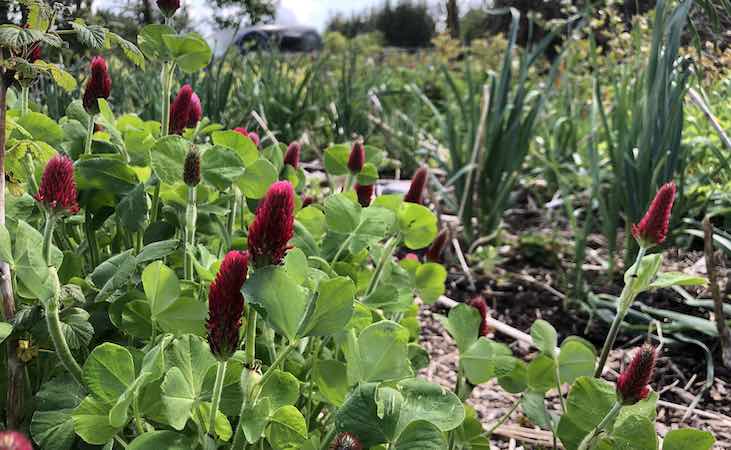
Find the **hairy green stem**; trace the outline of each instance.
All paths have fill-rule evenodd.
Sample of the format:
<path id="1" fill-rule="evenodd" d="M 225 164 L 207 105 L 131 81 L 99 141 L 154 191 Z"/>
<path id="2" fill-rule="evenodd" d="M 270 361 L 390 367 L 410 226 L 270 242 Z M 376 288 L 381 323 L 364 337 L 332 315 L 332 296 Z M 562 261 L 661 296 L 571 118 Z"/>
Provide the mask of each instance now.
<path id="1" fill-rule="evenodd" d="M 594 441 L 603 430 L 615 419 L 619 412 L 622 406 L 620 402 L 616 401 L 610 410 L 602 420 L 592 431 L 592 432 L 583 439 L 578 448 L 578 450 L 587 450 L 592 448 Z"/>
<path id="2" fill-rule="evenodd" d="M 46 323 L 58 357 L 65 368 L 80 385 L 83 385 L 83 372 L 81 368 L 74 358 L 69 348 L 66 340 L 61 328 L 61 324 L 59 316 L 59 304 L 58 299 L 54 298 L 49 300 L 46 306 Z"/>
<path id="3" fill-rule="evenodd" d="M 42 249 L 44 258 L 46 262 L 49 267 L 51 264 L 51 249 L 53 238 L 53 234 L 55 223 L 55 216 L 50 210 L 47 215 L 44 231 L 43 238 L 43 245 Z"/>
<path id="4" fill-rule="evenodd" d="M 184 263 L 185 279 L 193 282 L 193 253 L 195 245 L 195 239 L 197 212 L 196 199 L 196 186 L 188 186 L 188 191 L 186 212 L 185 221 L 185 240 Z"/>
<path id="5" fill-rule="evenodd" d="M 89 251 L 89 255 L 92 269 L 97 267 L 99 260 L 98 248 L 96 238 L 95 232 L 92 227 L 92 216 L 88 209 L 85 213 L 84 230 Z"/>
<path id="6" fill-rule="evenodd" d="M 23 162 L 25 169 L 27 173 L 29 194 L 34 195 L 37 193 L 39 188 L 35 176 L 35 166 L 32 153 L 28 151 L 25 154 Z"/>
<path id="7" fill-rule="evenodd" d="M 170 117 L 170 98 L 172 86 L 172 74 L 175 68 L 174 63 L 167 61 L 163 63 L 161 74 L 162 95 L 161 102 L 161 125 L 160 136 L 163 137 L 169 135 Z M 156 182 L 153 193 L 151 217 L 150 223 L 157 222 L 159 204 L 160 186 L 161 181 L 156 177 Z"/>
<path id="8" fill-rule="evenodd" d="M 216 437 L 215 426 L 215 421 L 218 411 L 227 365 L 227 361 L 219 361 L 217 365 L 217 372 L 213 391 L 212 395 L 211 408 L 209 420 L 209 432 L 212 436 Z"/>
<path id="9" fill-rule="evenodd" d="M 482 434 L 484 436 L 489 438 L 495 431 L 507 421 L 512 413 L 516 410 L 520 403 L 522 399 L 522 395 L 515 400 L 511 407 L 498 421 Z"/>
<path id="10" fill-rule="evenodd" d="M 21 94 L 19 100 L 19 105 L 20 113 L 21 117 L 29 112 L 29 86 L 22 85 L 21 90 Z"/>
<path id="11" fill-rule="evenodd" d="M 392 257 L 399 240 L 400 239 L 396 236 L 390 238 L 384 246 L 383 253 L 376 267 L 376 269 L 370 281 L 365 295 L 366 297 L 375 291 L 382 277 L 385 266 L 388 261 Z"/>
<path id="12" fill-rule="evenodd" d="M 87 131 L 84 150 L 84 155 L 92 155 L 92 140 L 94 132 L 94 125 L 95 119 L 94 121 L 95 115 L 93 114 L 89 114 L 89 119 L 87 125 Z"/>
<path id="13" fill-rule="evenodd" d="M 558 358 L 554 355 L 554 365 L 555 369 L 556 385 L 557 391 L 560 401 L 561 408 L 563 413 L 566 414 L 566 401 L 564 397 L 562 392 L 560 376 L 559 363 Z"/>
<path id="14" fill-rule="evenodd" d="M 628 283 L 624 287 L 618 301 L 617 311 L 602 349 L 599 361 L 595 371 L 594 377 L 597 378 L 601 377 L 602 373 L 610 352 L 614 345 L 622 322 L 634 300 L 634 291 L 633 286 L 637 277 L 642 260 L 646 252 L 646 247 L 640 247 L 634 266 L 634 270 Z"/>
<path id="15" fill-rule="evenodd" d="M 247 309 L 248 311 L 246 335 L 245 354 L 245 363 L 249 368 L 253 368 L 255 361 L 255 346 L 256 332 L 257 312 L 250 304 Z"/>

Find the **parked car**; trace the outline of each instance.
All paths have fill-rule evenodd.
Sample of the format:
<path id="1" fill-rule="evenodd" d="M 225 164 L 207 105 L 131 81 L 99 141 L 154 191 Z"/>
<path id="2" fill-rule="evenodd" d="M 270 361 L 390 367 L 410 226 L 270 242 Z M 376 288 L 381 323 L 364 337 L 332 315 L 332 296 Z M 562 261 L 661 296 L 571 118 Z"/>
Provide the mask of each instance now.
<path id="1" fill-rule="evenodd" d="M 322 40 L 320 35 L 315 28 L 305 26 L 268 24 L 250 27 L 243 30 L 236 36 L 234 42 L 243 52 L 258 51 L 276 48 L 282 51 L 301 52 L 308 52 L 317 50 L 322 47 Z"/>

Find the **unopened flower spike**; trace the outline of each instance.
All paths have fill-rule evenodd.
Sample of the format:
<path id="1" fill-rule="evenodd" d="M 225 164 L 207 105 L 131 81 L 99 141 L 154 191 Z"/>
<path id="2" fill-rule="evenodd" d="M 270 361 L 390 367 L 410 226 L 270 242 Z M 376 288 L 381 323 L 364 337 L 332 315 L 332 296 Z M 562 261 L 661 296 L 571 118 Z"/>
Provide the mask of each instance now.
<path id="1" fill-rule="evenodd" d="M 616 384 L 616 388 L 618 399 L 623 405 L 632 405 L 648 397 L 650 390 L 649 384 L 652 380 L 654 374 L 656 363 L 656 349 L 649 343 L 644 345 L 637 350 L 630 363 L 620 375 Z"/>
<path id="2" fill-rule="evenodd" d="M 417 170 L 412 178 L 410 188 L 404 197 L 404 201 L 412 203 L 421 204 L 423 203 L 423 194 L 427 181 L 429 173 L 427 166 L 423 166 Z"/>
<path id="3" fill-rule="evenodd" d="M 294 231 L 294 218 L 295 196 L 293 186 L 287 181 L 280 181 L 273 184 L 269 189 L 256 210 L 254 219 L 248 228 L 248 248 L 254 267 L 262 267 L 270 264 L 275 265 L 281 263 L 288 249 L 288 241 L 292 238 Z"/>
<path id="4" fill-rule="evenodd" d="M 349 170 L 352 174 L 356 174 L 360 173 L 363 168 L 365 161 L 365 150 L 362 142 L 356 141 L 353 145 L 350 153 L 347 165 Z"/>
<path id="5" fill-rule="evenodd" d="M 337 435 L 330 445 L 329 450 L 362 450 L 363 448 L 362 444 L 354 434 L 348 432 L 344 432 Z"/>
<path id="6" fill-rule="evenodd" d="M 257 133 L 252 131 L 251 132 L 247 131 L 247 129 L 242 127 L 238 127 L 233 130 L 234 131 L 242 135 L 251 139 L 254 144 L 258 147 L 260 143 L 260 139 Z"/>
<path id="7" fill-rule="evenodd" d="M 175 14 L 175 13 L 180 7 L 180 0 L 157 0 L 157 6 L 166 17 L 170 17 Z"/>
<path id="8" fill-rule="evenodd" d="M 449 230 L 445 228 L 440 232 L 434 240 L 431 245 L 428 249 L 426 253 L 426 260 L 430 262 L 438 262 L 441 260 L 441 256 L 447 243 L 449 240 Z"/>
<path id="9" fill-rule="evenodd" d="M 188 152 L 184 161 L 183 174 L 183 180 L 185 184 L 192 187 L 198 185 L 201 179 L 200 160 L 200 153 L 197 149 L 193 147 Z"/>
<path id="10" fill-rule="evenodd" d="M 99 112 L 98 99 L 106 99 L 110 96 L 112 82 L 108 70 L 108 66 L 104 58 L 100 56 L 97 56 L 92 59 L 90 66 L 90 76 L 87 81 L 83 96 L 83 105 L 86 111 L 91 114 L 96 114 Z"/>
<path id="11" fill-rule="evenodd" d="M 76 214 L 79 210 L 79 206 L 77 202 L 77 193 L 74 175 L 74 167 L 73 162 L 67 155 L 59 154 L 49 160 L 44 170 L 38 191 L 34 198 L 48 209 L 52 213 L 62 212 L 70 214 Z"/>
<path id="12" fill-rule="evenodd" d="M 479 336 L 486 336 L 490 333 L 490 328 L 487 322 L 488 314 L 488 307 L 485 299 L 480 294 L 470 300 L 468 304 L 478 310 L 481 318 L 481 323 L 479 329 Z"/>
<path id="13" fill-rule="evenodd" d="M 357 197 L 359 204 L 363 207 L 368 207 L 371 203 L 374 191 L 374 185 L 363 185 L 356 183 L 354 187 Z"/>
<path id="14" fill-rule="evenodd" d="M 196 93 L 193 93 L 191 97 L 191 104 L 188 119 L 187 128 L 195 128 L 202 118 L 203 113 L 200 99 Z"/>
<path id="15" fill-rule="evenodd" d="M 661 186 L 657 192 L 646 213 L 639 223 L 632 226 L 632 235 L 638 242 L 642 246 L 646 248 L 660 244 L 665 240 L 668 233 L 670 219 L 673 205 L 676 194 L 676 186 L 674 182 L 670 182 Z"/>
<path id="16" fill-rule="evenodd" d="M 169 133 L 181 135 L 189 122 L 192 109 L 194 92 L 189 84 L 185 84 L 179 90 L 170 108 L 170 116 Z"/>
<path id="17" fill-rule="evenodd" d="M 301 146 L 298 141 L 293 141 L 288 147 L 284 156 L 284 160 L 283 161 L 285 165 L 289 165 L 296 169 L 299 167 L 301 151 Z"/>
<path id="18" fill-rule="evenodd" d="M 239 333 L 244 305 L 244 300 L 241 289 L 247 276 L 249 256 L 247 252 L 231 251 L 225 255 L 215 279 L 211 284 L 209 290 L 209 315 L 206 325 L 208 336 L 208 340 L 212 353 L 220 360 L 224 361 L 229 359 L 237 349 L 239 340 Z"/>

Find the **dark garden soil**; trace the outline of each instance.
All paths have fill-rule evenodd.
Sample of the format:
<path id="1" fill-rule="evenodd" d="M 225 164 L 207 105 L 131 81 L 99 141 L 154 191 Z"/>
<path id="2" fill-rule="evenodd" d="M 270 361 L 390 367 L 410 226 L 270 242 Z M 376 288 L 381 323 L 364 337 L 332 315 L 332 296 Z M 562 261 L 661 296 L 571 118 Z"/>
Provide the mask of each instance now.
<path id="1" fill-rule="evenodd" d="M 590 341 L 600 349 L 609 327 L 607 322 L 596 316 L 591 320 L 588 308 L 564 307 L 571 295 L 566 288 L 573 269 L 571 235 L 561 221 L 562 210 L 548 211 L 532 207 L 530 201 L 523 201 L 523 208 L 509 211 L 501 241 L 506 244 L 497 249 L 498 262 L 487 271 L 474 272 L 468 277 L 458 265 L 450 270 L 447 297 L 460 302 L 480 292 L 491 306 L 491 316 L 521 331 L 528 332 L 534 320 L 541 318 L 551 323 L 558 331 L 560 340 L 570 335 L 578 335 Z M 731 448 L 731 370 L 722 366 L 717 340 L 689 330 L 682 335 L 697 339 L 707 345 L 713 355 L 714 376 L 707 384 L 707 366 L 704 352 L 698 345 L 678 342 L 664 342 L 653 388 L 660 393 L 657 427 L 661 436 L 671 429 L 690 426 L 711 431 L 716 436 L 718 449 Z M 455 371 L 458 355 L 452 340 L 434 315 L 449 313 L 444 307 L 438 304 L 422 307 L 422 343 L 431 356 L 430 366 L 422 371 L 422 375 L 451 388 L 456 380 Z M 518 409 L 491 439 L 495 448 L 535 449 L 552 448 L 550 432 L 535 431 Z M 609 280 L 606 268 L 607 256 L 603 236 L 590 236 L 584 270 L 593 292 L 617 295 L 621 289 L 621 275 Z M 503 391 L 493 381 L 475 388 L 469 399 L 487 428 L 509 410 L 516 397 Z M 712 312 L 683 304 L 681 296 L 672 290 L 667 289 L 642 296 L 637 300 L 651 307 L 670 310 L 712 320 Z M 665 252 L 664 271 L 681 271 L 692 274 L 705 275 L 705 265 L 702 252 L 691 249 L 672 249 Z M 607 380 L 613 382 L 635 348 L 647 337 L 647 331 L 621 334 L 610 357 Z M 517 354 L 527 361 L 535 357 L 535 351 L 509 337 L 496 333 L 492 338 L 509 344 Z M 703 289 L 689 290 L 697 298 L 710 298 L 709 293 Z M 558 408 L 558 399 L 553 391 L 547 396 Z M 675 337 L 670 333 L 664 337 L 669 340 Z M 453 255 L 446 255 L 454 262 Z"/>

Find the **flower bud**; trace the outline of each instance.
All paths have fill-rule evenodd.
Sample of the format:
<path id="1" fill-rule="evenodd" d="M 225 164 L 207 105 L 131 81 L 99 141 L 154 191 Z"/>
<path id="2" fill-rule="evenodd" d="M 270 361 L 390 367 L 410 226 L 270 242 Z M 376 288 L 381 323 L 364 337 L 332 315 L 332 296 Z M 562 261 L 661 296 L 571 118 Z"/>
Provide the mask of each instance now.
<path id="1" fill-rule="evenodd" d="M 650 344 L 644 344 L 635 354 L 630 363 L 620 375 L 616 385 L 616 390 L 619 401 L 624 405 L 632 405 L 648 397 L 650 390 L 649 384 L 653 378 L 656 362 L 656 349 Z"/>
<path id="2" fill-rule="evenodd" d="M 349 157 L 347 165 L 349 170 L 354 174 L 360 173 L 364 165 L 365 161 L 365 151 L 362 142 L 358 141 L 353 144 Z"/>
<path id="3" fill-rule="evenodd" d="M 201 179 L 200 164 L 200 154 L 194 147 L 189 150 L 186 156 L 183 169 L 183 180 L 188 186 L 193 187 L 198 185 Z"/>
<path id="4" fill-rule="evenodd" d="M 338 434 L 331 444 L 329 448 L 331 450 L 362 450 L 363 448 L 361 443 L 354 434 L 347 432 L 342 433 Z"/>
<path id="5" fill-rule="evenodd" d="M 197 94 L 193 93 L 191 97 L 191 104 L 190 109 L 187 126 L 189 128 L 195 128 L 202 117 L 202 106 L 199 98 Z"/>
<path id="6" fill-rule="evenodd" d="M 107 63 L 103 57 L 97 56 L 92 59 L 90 66 L 91 75 L 87 81 L 83 97 L 83 105 L 86 111 L 91 114 L 97 114 L 99 109 L 97 100 L 101 98 L 106 99 L 109 97 L 111 90 L 111 78 L 108 71 Z"/>
<path id="7" fill-rule="evenodd" d="M 404 197 L 404 201 L 418 204 L 422 204 L 423 200 L 423 193 L 429 173 L 427 166 L 422 166 L 417 170 L 412 178 L 410 188 Z"/>
<path id="8" fill-rule="evenodd" d="M 255 267 L 261 267 L 271 264 L 280 264 L 288 248 L 288 241 L 292 238 L 294 231 L 294 191 L 291 184 L 287 181 L 280 181 L 273 184 L 269 189 L 256 210 L 254 219 L 248 228 L 248 248 Z"/>
<path id="9" fill-rule="evenodd" d="M 449 230 L 445 228 L 440 232 L 434 240 L 429 248 L 426 253 L 426 260 L 430 262 L 439 262 L 441 258 L 441 255 L 449 239 Z"/>
<path id="10" fill-rule="evenodd" d="M 211 351 L 218 360 L 228 360 L 234 353 L 238 346 L 244 303 L 244 299 L 241 290 L 248 274 L 248 253 L 239 251 L 231 251 L 226 254 L 214 281 L 210 284 L 209 293 L 209 314 L 206 325 L 207 331 L 207 336 Z"/>
<path id="11" fill-rule="evenodd" d="M 661 186 L 646 213 L 639 223 L 632 226 L 632 235 L 641 246 L 648 247 L 660 244 L 664 241 L 667 235 L 672 208 L 676 193 L 676 187 L 673 181 Z"/>
<path id="12" fill-rule="evenodd" d="M 488 307 L 485 299 L 480 294 L 470 300 L 468 304 L 478 310 L 479 313 L 482 320 L 480 325 L 479 332 L 479 336 L 487 336 L 491 330 L 487 322 L 488 314 Z"/>
<path id="13" fill-rule="evenodd" d="M 312 196 L 306 195 L 302 197 L 302 208 L 304 208 L 311 205 L 315 202 L 315 200 Z"/>
<path id="14" fill-rule="evenodd" d="M 74 214 L 78 212 L 79 208 L 77 201 L 77 193 L 74 175 L 74 170 L 73 161 L 66 155 L 58 154 L 49 160 L 44 170 L 39 188 L 34 198 L 52 212 L 65 212 L 70 214 Z"/>
<path id="15" fill-rule="evenodd" d="M 5 431 L 0 431 L 0 450 L 33 450 L 32 444 L 26 436 L 20 432 L 4 430 Z"/>
<path id="16" fill-rule="evenodd" d="M 180 0 L 157 0 L 157 6 L 166 17 L 170 17 L 175 14 L 175 13 L 180 7 Z"/>
<path id="17" fill-rule="evenodd" d="M 251 139 L 254 144 L 258 147 L 260 142 L 260 139 L 257 133 L 247 131 L 247 129 L 242 127 L 238 127 L 233 130 L 234 131 L 242 135 Z"/>
<path id="18" fill-rule="evenodd" d="M 299 167 L 301 150 L 301 146 L 298 141 L 294 141 L 290 143 L 284 156 L 284 164 L 289 165 L 296 169 Z"/>
<path id="19" fill-rule="evenodd" d="M 189 84 L 185 84 L 179 90 L 170 108 L 170 114 L 169 133 L 181 135 L 188 124 L 192 109 L 193 97 L 194 93 L 191 86 Z"/>
<path id="20" fill-rule="evenodd" d="M 363 185 L 356 183 L 354 187 L 358 200 L 359 204 L 363 207 L 368 207 L 371 203 L 374 191 L 374 185 Z"/>

